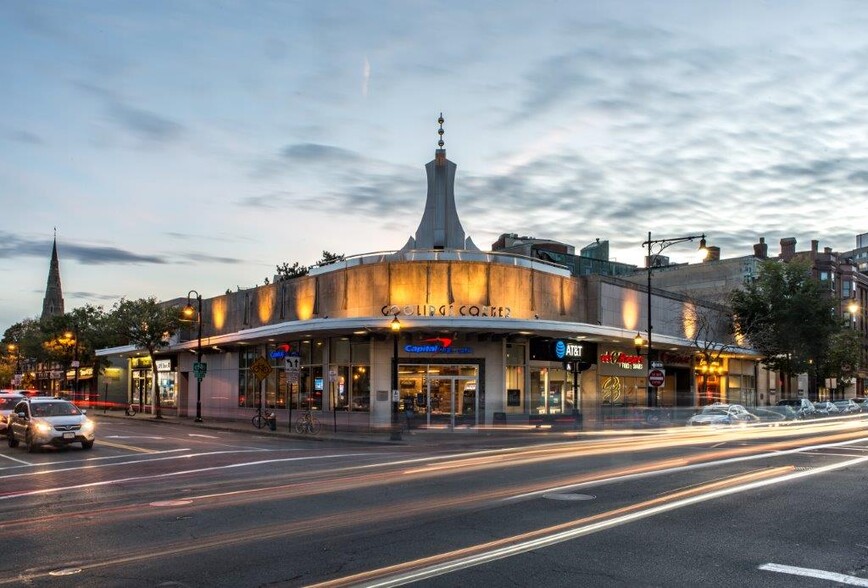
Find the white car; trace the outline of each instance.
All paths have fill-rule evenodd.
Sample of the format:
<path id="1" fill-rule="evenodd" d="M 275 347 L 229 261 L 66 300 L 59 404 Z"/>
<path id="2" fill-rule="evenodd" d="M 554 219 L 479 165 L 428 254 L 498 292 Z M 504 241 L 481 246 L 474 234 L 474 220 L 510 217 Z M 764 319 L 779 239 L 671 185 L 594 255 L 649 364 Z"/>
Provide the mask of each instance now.
<path id="1" fill-rule="evenodd" d="M 5 433 L 8 416 L 12 413 L 13 409 L 20 401 L 24 399 L 24 395 L 17 392 L 4 393 L 6 392 L 0 394 L 0 433 Z"/>
<path id="2" fill-rule="evenodd" d="M 69 401 L 48 397 L 35 397 L 19 401 L 8 418 L 6 434 L 9 446 L 15 448 L 21 441 L 25 443 L 30 453 L 44 445 L 61 446 L 80 442 L 83 449 L 91 449 L 94 443 L 94 422 L 87 418 L 86 414 Z"/>
<path id="3" fill-rule="evenodd" d="M 713 425 L 729 426 L 734 425 L 743 425 L 759 421 L 758 417 L 748 412 L 744 406 L 736 404 L 726 404 L 716 403 L 703 407 L 701 411 L 689 419 L 687 423 L 688 426 Z"/>

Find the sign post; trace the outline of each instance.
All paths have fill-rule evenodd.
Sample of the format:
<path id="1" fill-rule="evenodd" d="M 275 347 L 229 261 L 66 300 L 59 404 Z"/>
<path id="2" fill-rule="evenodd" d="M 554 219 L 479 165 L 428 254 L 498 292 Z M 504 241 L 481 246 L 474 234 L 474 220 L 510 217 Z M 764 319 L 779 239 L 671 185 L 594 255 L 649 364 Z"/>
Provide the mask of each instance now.
<path id="1" fill-rule="evenodd" d="M 648 373 L 648 381 L 650 385 L 656 388 L 662 386 L 665 382 L 665 370 L 658 368 L 651 368 Z"/>

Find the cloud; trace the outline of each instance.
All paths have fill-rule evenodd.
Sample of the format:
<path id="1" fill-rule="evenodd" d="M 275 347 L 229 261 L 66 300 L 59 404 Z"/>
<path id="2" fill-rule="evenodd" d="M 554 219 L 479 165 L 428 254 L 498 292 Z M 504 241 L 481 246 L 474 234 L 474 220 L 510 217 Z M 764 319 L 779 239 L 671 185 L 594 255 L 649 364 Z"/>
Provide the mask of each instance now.
<path id="1" fill-rule="evenodd" d="M 96 246 L 65 242 L 58 245 L 58 255 L 65 260 L 74 260 L 85 265 L 128 264 L 164 264 L 169 263 L 166 258 L 156 255 L 145 255 L 109 246 Z M 20 257 L 34 257 L 45 259 L 50 256 L 53 242 L 48 239 L 31 239 L 0 231 L 0 259 L 8 259 Z"/>
<path id="2" fill-rule="evenodd" d="M 45 144 L 43 140 L 40 136 L 25 130 L 17 129 L 4 129 L 0 134 L 4 139 L 11 141 L 24 144 L 37 145 Z"/>
<path id="3" fill-rule="evenodd" d="M 371 73 L 371 66 L 367 56 L 364 59 L 363 67 L 363 71 L 362 78 L 363 76 L 362 87 L 362 96 L 367 99 L 368 95 Z"/>
<path id="4" fill-rule="evenodd" d="M 98 85 L 88 82 L 78 81 L 73 83 L 74 87 L 96 97 L 102 101 L 110 120 L 120 128 L 128 132 L 137 138 L 147 143 L 167 143 L 175 141 L 182 136 L 185 130 L 184 126 L 164 116 L 146 109 L 131 105 L 112 91 Z"/>
<path id="5" fill-rule="evenodd" d="M 133 107 L 114 99 L 108 106 L 113 119 L 123 127 L 143 140 L 155 142 L 169 142 L 178 138 L 184 129 L 181 125 L 169 119 L 149 111 Z"/>

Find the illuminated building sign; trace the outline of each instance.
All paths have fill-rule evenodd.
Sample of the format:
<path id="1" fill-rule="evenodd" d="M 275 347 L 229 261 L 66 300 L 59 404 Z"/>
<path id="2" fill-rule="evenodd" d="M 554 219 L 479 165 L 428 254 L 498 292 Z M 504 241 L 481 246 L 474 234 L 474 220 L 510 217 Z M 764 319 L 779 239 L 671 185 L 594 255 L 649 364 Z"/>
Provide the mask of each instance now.
<path id="1" fill-rule="evenodd" d="M 289 355 L 290 356 L 297 355 L 297 353 L 292 352 L 290 345 L 286 344 L 281 344 L 269 353 L 269 356 L 273 359 L 281 359 Z"/>
<path id="2" fill-rule="evenodd" d="M 382 307 L 381 311 L 384 316 L 442 316 L 454 317 L 459 316 L 482 317 L 511 318 L 511 307 L 479 305 L 460 305 L 452 304 L 439 306 L 427 304 L 421 305 L 387 305 Z"/>
<path id="3" fill-rule="evenodd" d="M 452 339 L 442 337 L 438 337 L 424 340 L 419 344 L 409 344 L 404 346 L 404 350 L 408 353 L 457 353 L 464 354 L 471 353 L 472 349 L 468 347 L 452 347 Z"/>
<path id="4" fill-rule="evenodd" d="M 642 356 L 638 355 L 633 355 L 619 351 L 607 351 L 600 354 L 600 363 L 603 364 L 615 365 L 623 369 L 636 370 L 642 370 L 644 366 Z"/>
<path id="5" fill-rule="evenodd" d="M 532 338 L 530 342 L 530 358 L 533 360 L 594 363 L 594 358 L 596 354 L 596 344 L 565 339 Z"/>

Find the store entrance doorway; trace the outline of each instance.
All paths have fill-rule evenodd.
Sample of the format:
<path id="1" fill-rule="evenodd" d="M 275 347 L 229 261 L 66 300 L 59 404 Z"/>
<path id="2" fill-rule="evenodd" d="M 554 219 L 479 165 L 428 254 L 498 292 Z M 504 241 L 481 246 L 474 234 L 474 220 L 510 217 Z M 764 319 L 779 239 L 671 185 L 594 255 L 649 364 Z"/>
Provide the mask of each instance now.
<path id="1" fill-rule="evenodd" d="M 408 365 L 400 364 L 399 368 L 402 411 L 409 427 L 436 428 L 454 430 L 458 428 L 474 428 L 484 421 L 484 400 L 478 389 L 478 369 L 476 365 Z"/>

